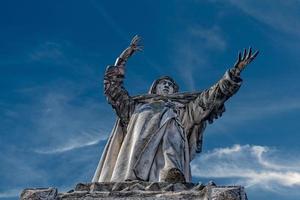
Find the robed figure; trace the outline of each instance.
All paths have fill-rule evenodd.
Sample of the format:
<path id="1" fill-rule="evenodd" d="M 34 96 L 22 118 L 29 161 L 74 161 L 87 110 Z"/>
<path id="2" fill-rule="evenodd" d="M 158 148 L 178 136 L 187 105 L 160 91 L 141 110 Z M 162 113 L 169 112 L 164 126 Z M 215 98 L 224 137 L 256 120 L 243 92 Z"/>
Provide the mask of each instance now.
<path id="1" fill-rule="evenodd" d="M 124 86 L 125 65 L 129 57 L 143 47 L 139 44 L 140 38 L 136 35 L 131 42 L 130 46 L 118 57 L 114 65 L 107 67 L 104 78 L 104 92 L 108 101 L 112 106 L 118 117 L 110 136 L 105 147 L 101 158 L 93 178 L 92 182 L 115 182 L 135 180 L 140 180 L 154 182 L 191 182 L 190 162 L 194 159 L 196 153 L 200 153 L 202 147 L 203 133 L 207 124 L 220 117 L 225 110 L 224 103 L 227 100 L 238 91 L 242 83 L 240 76 L 240 72 L 255 58 L 258 52 L 252 53 L 251 48 L 242 54 L 240 53 L 237 61 L 233 68 L 226 71 L 223 77 L 215 84 L 207 90 L 200 92 L 179 93 L 179 87 L 171 77 L 165 76 L 155 80 L 149 90 L 148 94 L 136 96 L 130 96 Z"/>

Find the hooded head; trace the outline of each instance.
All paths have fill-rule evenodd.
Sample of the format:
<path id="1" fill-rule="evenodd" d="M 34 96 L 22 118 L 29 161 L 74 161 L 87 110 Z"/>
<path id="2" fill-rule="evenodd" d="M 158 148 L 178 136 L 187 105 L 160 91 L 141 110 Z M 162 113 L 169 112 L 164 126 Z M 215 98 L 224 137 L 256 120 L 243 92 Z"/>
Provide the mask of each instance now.
<path id="1" fill-rule="evenodd" d="M 179 86 L 177 84 L 171 77 L 167 76 L 164 76 L 154 81 L 148 93 L 151 94 L 162 94 L 160 95 L 172 94 L 177 93 L 179 90 Z"/>

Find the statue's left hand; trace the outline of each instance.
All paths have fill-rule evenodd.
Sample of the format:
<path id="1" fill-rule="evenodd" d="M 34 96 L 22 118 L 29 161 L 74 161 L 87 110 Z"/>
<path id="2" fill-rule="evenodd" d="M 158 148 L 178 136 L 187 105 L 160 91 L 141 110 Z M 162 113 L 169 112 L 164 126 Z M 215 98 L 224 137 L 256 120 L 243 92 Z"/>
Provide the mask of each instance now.
<path id="1" fill-rule="evenodd" d="M 236 62 L 234 66 L 234 68 L 238 75 L 239 75 L 241 71 L 243 71 L 246 66 L 254 60 L 257 55 L 258 55 L 259 51 L 256 51 L 253 55 L 252 52 L 252 48 L 250 47 L 248 51 L 248 53 L 246 49 L 244 49 L 243 57 L 242 58 L 242 54 L 240 51 L 238 55 L 238 60 Z"/>
<path id="2" fill-rule="evenodd" d="M 135 52 L 144 50 L 143 49 L 143 47 L 140 43 L 141 39 L 141 37 L 137 35 L 135 36 L 134 36 L 130 43 L 129 47 L 126 48 L 117 59 L 115 63 L 115 66 L 123 66 L 124 68 L 126 61 L 127 63 L 128 58 L 132 56 Z"/>

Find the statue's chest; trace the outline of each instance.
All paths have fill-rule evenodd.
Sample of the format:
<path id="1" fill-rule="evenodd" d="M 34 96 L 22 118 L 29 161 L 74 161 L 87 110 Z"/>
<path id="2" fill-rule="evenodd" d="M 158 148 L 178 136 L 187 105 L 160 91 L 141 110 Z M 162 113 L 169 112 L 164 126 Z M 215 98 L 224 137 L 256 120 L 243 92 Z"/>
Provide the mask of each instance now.
<path id="1" fill-rule="evenodd" d="M 153 101 L 155 102 L 151 102 L 140 104 L 138 105 L 135 110 L 135 114 L 140 114 L 155 115 L 159 114 L 162 116 L 166 115 L 174 117 L 177 117 L 184 109 L 184 105 L 180 104 L 176 103 L 178 102 L 164 101 Z"/>
<path id="2" fill-rule="evenodd" d="M 172 111 L 176 112 L 176 107 L 171 102 L 159 101 L 154 101 L 156 102 L 145 103 L 138 105 L 135 110 L 135 113 L 138 113 L 149 112 L 154 114 L 157 113 L 165 112 L 167 110 L 174 110 Z"/>
<path id="3" fill-rule="evenodd" d="M 149 110 L 150 110 L 155 113 L 165 111 L 163 110 L 167 109 L 167 107 L 165 103 L 166 102 L 162 102 L 158 101 L 160 102 L 155 102 L 149 103 L 146 105 L 144 106 Z"/>
<path id="4" fill-rule="evenodd" d="M 178 126 L 180 126 L 180 115 L 178 113 L 177 109 L 179 109 L 176 105 L 171 102 L 160 101 L 156 101 L 154 102 L 149 102 L 137 105 L 133 114 L 131 118 L 130 125 L 131 123 L 134 128 L 136 134 L 140 136 L 138 137 L 146 138 L 154 133 L 161 127 L 171 120 L 175 120 L 177 123 L 174 124 L 179 124 Z"/>

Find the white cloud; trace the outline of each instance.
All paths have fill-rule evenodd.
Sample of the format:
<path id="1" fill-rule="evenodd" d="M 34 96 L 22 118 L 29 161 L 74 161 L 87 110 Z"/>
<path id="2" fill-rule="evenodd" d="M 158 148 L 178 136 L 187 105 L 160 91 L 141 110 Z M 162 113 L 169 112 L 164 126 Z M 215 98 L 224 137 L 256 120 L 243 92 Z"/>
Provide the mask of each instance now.
<path id="1" fill-rule="evenodd" d="M 300 166 L 299 168 L 300 161 L 295 157 L 290 158 L 284 155 L 275 154 L 275 150 L 266 146 L 246 145 L 235 145 L 231 147 L 215 149 L 211 151 L 202 154 L 192 162 L 192 172 L 193 176 L 205 178 L 223 178 L 234 179 L 236 184 L 240 184 L 249 187 L 256 187 L 267 190 L 275 191 L 279 189 L 284 191 L 284 188 L 300 188 Z"/>

